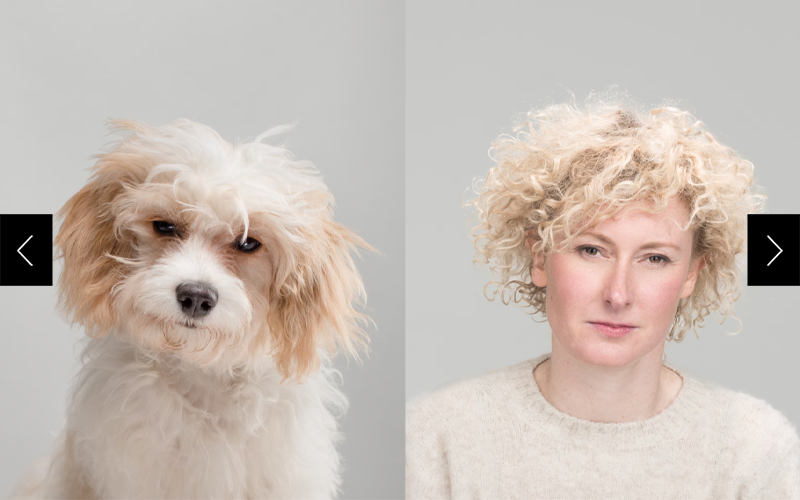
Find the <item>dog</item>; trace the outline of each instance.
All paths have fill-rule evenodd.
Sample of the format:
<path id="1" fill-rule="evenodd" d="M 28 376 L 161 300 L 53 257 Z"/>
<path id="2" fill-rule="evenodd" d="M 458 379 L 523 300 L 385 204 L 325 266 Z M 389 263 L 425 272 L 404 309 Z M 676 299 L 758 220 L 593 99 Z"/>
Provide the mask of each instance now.
<path id="1" fill-rule="evenodd" d="M 312 163 L 296 160 L 287 149 L 265 143 L 264 139 L 287 131 L 289 127 L 276 127 L 248 143 L 230 144 L 209 127 L 184 119 L 159 127 L 126 120 L 111 121 L 111 129 L 124 135 L 109 152 L 98 155 L 90 182 L 67 202 L 57 216 L 63 221 L 54 243 L 64 266 L 58 282 L 60 308 L 71 323 L 84 326 L 87 337 L 68 408 L 66 425 L 51 459 L 34 465 L 15 491 L 19 497 L 102 499 L 140 498 L 321 499 L 336 497 L 340 488 L 340 459 L 335 446 L 341 439 L 336 420 L 348 406 L 330 356 L 341 351 L 358 358 L 368 345 L 365 289 L 351 254 L 374 248 L 332 218 L 333 199 Z"/>

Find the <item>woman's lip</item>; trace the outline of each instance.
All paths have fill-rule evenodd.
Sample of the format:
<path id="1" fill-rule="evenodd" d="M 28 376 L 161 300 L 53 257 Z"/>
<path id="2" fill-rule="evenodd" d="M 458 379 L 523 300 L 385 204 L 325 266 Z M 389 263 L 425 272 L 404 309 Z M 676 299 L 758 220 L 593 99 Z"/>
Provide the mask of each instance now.
<path id="1" fill-rule="evenodd" d="M 605 325 L 616 328 L 620 328 L 624 327 L 631 328 L 635 328 L 635 326 L 631 325 L 623 324 L 619 324 L 607 322 L 589 322 L 595 324 L 600 324 Z"/>
<path id="2" fill-rule="evenodd" d="M 595 328 L 605 335 L 613 337 L 621 337 L 634 330 L 637 327 L 626 325 L 620 325 L 616 326 L 612 324 L 592 322 L 589 323 L 595 327 Z"/>

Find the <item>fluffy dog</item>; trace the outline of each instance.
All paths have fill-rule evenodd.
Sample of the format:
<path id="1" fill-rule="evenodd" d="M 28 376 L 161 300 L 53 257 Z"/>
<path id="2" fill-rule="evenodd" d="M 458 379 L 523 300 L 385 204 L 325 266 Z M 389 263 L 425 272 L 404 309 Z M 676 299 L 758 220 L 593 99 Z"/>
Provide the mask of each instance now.
<path id="1" fill-rule="evenodd" d="M 153 127 L 130 121 L 112 121 L 112 128 L 126 134 L 109 153 L 99 155 L 90 182 L 67 202 L 58 215 L 64 220 L 55 241 L 64 268 L 58 282 L 61 308 L 72 322 L 84 326 L 88 337 L 57 453 L 42 467 L 43 479 L 33 470 L 16 492 L 28 497 L 112 499 L 131 498 L 292 498 L 317 499 L 335 497 L 340 484 L 340 460 L 334 445 L 340 438 L 335 419 L 348 405 L 327 356 L 338 349 L 356 355 L 366 344 L 363 284 L 350 253 L 370 246 L 332 219 L 332 198 L 314 166 L 294 159 L 286 149 L 261 143 L 263 138 L 285 131 L 284 126 L 264 133 L 251 143 L 231 145 L 207 126 L 181 119 L 167 126 Z"/>

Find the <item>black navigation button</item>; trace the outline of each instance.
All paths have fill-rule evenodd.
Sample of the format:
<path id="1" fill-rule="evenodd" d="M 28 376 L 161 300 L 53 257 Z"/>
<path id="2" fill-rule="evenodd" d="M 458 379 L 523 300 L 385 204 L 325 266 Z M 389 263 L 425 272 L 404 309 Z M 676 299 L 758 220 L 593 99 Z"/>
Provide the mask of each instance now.
<path id="1" fill-rule="evenodd" d="M 748 229 L 747 286 L 800 286 L 800 214 L 749 214 L 748 219 Z"/>
<path id="2" fill-rule="evenodd" d="M 53 248 L 52 243 L 53 229 L 52 214 L 15 214 L 13 215 L 0 215 L 0 286 L 53 286 Z"/>

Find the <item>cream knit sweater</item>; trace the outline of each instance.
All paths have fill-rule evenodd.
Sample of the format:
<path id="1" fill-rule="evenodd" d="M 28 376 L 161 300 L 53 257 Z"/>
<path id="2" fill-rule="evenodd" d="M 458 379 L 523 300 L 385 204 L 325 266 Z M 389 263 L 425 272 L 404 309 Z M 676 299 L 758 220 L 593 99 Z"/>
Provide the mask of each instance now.
<path id="1" fill-rule="evenodd" d="M 535 367 L 550 356 L 546 355 L 471 380 L 463 381 L 413 403 L 408 411 L 406 434 L 406 495 L 408 499 L 715 499 L 800 499 L 800 440 L 792 424 L 780 412 L 752 396 L 691 379 L 669 365 L 665 365 L 683 377 L 683 387 L 669 407 L 648 420 L 625 423 L 601 423 L 578 419 L 557 410 L 542 396 L 532 374 Z"/>

